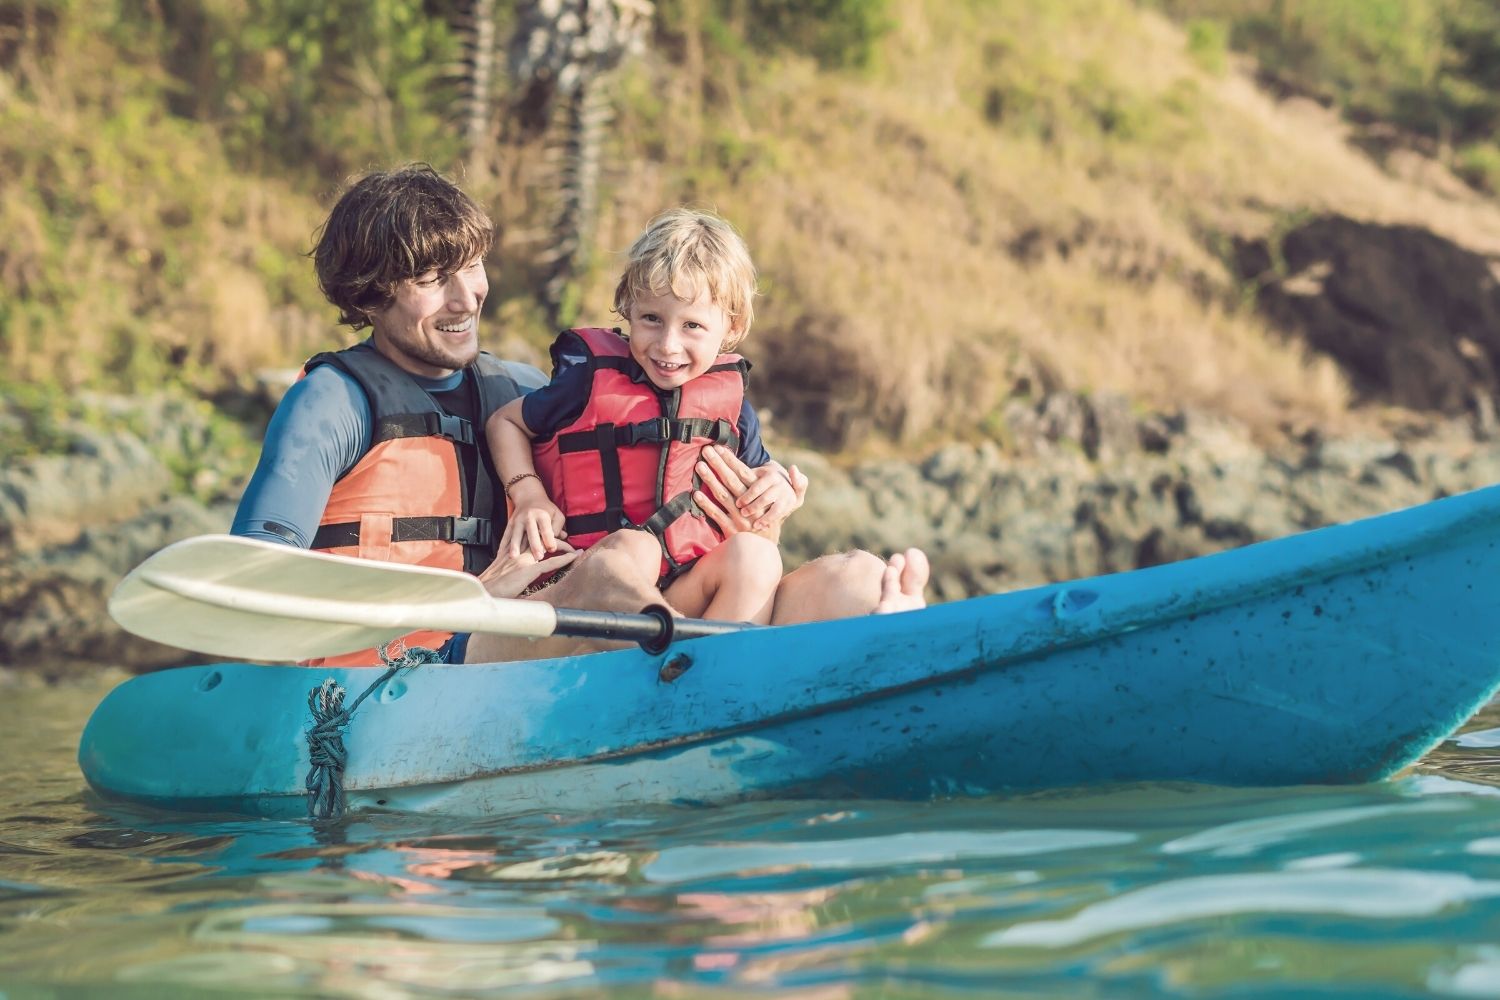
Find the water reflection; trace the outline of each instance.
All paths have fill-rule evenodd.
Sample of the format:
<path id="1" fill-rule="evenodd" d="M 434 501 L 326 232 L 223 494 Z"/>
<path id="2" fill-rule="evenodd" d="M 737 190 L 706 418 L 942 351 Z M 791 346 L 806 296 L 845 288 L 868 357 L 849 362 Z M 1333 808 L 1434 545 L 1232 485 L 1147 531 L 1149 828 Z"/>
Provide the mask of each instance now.
<path id="1" fill-rule="evenodd" d="M 101 688 L 31 690 L 0 710 L 0 993 L 55 990 L 196 996 L 222 989 L 303 996 L 481 995 L 667 997 L 737 996 L 1166 995 L 1494 995 L 1500 966 L 1500 773 L 1492 765 L 1500 718 L 1484 715 L 1413 775 L 1384 785 L 1350 788 L 1220 789 L 1173 785 L 1065 790 L 1007 798 L 917 804 L 770 802 L 711 809 L 654 809 L 625 817 L 540 814 L 491 820 L 373 814 L 332 827 L 227 816 L 176 816 L 97 803 L 83 794 L 72 756 L 78 728 Z"/>

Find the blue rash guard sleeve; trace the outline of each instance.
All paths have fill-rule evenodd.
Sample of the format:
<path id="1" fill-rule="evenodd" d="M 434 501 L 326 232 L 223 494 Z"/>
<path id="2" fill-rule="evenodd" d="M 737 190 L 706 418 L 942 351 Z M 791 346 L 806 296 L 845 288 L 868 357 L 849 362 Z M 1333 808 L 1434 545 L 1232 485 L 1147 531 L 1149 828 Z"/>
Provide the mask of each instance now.
<path id="1" fill-rule="evenodd" d="M 330 365 L 321 365 L 288 389 L 268 425 L 259 462 L 244 493 L 230 530 L 234 534 L 310 548 L 334 485 L 369 450 L 372 433 L 372 411 L 367 398 L 355 379 Z"/>

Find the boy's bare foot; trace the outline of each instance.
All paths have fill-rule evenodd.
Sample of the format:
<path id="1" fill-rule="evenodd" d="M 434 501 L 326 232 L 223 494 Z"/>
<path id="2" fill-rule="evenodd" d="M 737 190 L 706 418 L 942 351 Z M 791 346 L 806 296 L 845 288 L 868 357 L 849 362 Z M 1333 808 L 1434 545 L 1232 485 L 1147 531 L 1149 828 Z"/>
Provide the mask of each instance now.
<path id="1" fill-rule="evenodd" d="M 887 561 L 881 582 L 881 595 L 872 613 L 879 614 L 915 610 L 926 606 L 924 591 L 930 575 L 928 559 L 920 549 L 910 548 L 904 552 L 892 555 Z"/>

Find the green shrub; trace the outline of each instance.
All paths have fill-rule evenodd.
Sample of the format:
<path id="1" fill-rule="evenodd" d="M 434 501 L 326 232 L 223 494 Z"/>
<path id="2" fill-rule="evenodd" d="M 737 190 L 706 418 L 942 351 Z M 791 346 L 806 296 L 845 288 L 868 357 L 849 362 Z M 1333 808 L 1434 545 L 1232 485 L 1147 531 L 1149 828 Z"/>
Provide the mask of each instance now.
<path id="1" fill-rule="evenodd" d="M 1457 153 L 1455 159 L 1455 167 L 1460 176 L 1477 189 L 1493 194 L 1500 194 L 1500 147 L 1492 142 L 1479 142 L 1461 148 Z"/>
<path id="2" fill-rule="evenodd" d="M 1226 25 L 1216 19 L 1194 18 L 1187 23 L 1188 53 L 1200 67 L 1211 74 L 1219 75 L 1226 71 L 1229 42 L 1229 33 Z"/>
<path id="3" fill-rule="evenodd" d="M 422 0 L 183 0 L 164 4 L 163 38 L 168 46 L 168 67 L 182 83 L 174 101 L 175 110 L 218 127 L 230 152 L 249 166 L 282 174 L 289 167 L 311 168 L 323 183 L 376 164 L 408 159 L 450 163 L 460 151 L 456 131 L 449 126 L 458 97 L 450 73 L 459 51 L 444 14 L 430 13 Z"/>
<path id="4" fill-rule="evenodd" d="M 744 22 L 746 36 L 754 46 L 765 49 L 782 47 L 811 56 L 826 68 L 859 68 L 870 64 L 877 43 L 892 27 L 887 0 L 722 0 L 724 12 Z"/>
<path id="5" fill-rule="evenodd" d="M 1268 76 L 1287 88 L 1335 103 L 1354 117 L 1388 120 L 1418 134 L 1461 143 L 1485 138 L 1500 126 L 1500 7 L 1491 0 L 1269 0 L 1156 0 L 1157 4 L 1187 23 L 1190 49 L 1197 59 L 1213 50 L 1212 32 L 1203 27 L 1212 22 L 1228 25 L 1228 45 L 1254 56 Z"/>

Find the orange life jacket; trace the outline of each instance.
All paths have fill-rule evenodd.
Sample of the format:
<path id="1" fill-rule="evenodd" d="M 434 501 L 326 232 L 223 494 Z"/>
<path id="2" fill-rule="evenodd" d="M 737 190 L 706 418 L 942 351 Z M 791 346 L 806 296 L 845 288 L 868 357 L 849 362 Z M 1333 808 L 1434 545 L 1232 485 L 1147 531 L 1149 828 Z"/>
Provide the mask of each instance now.
<path id="1" fill-rule="evenodd" d="M 706 373 L 669 392 L 656 388 L 630 354 L 628 342 L 617 330 L 586 328 L 570 331 L 583 341 L 591 374 L 589 398 L 580 416 L 548 438 L 533 442 L 534 464 L 551 500 L 564 512 L 568 543 L 581 550 L 621 527 L 641 528 L 657 536 L 663 550 L 662 582 L 669 581 L 722 541 L 722 535 L 692 500 L 692 491 L 700 485 L 693 469 L 705 445 L 718 443 L 735 450 L 740 445 L 737 428 L 750 364 L 736 354 L 720 354 Z"/>
<path id="2" fill-rule="evenodd" d="M 304 374 L 326 363 L 353 377 L 365 392 L 371 408 L 371 448 L 335 483 L 311 546 L 314 550 L 384 561 L 480 572 L 494 559 L 503 522 L 494 521 L 497 500 L 503 495 L 485 445 L 483 425 L 493 411 L 523 392 L 499 360 L 483 352 L 467 367 L 461 388 L 470 402 L 449 412 L 401 368 L 367 344 L 316 355 L 304 365 Z M 307 665 L 381 666 L 377 650 L 368 649 L 310 661 Z M 401 637 L 408 647 L 422 646 L 436 649 L 451 638 L 451 632 L 419 631 Z"/>

